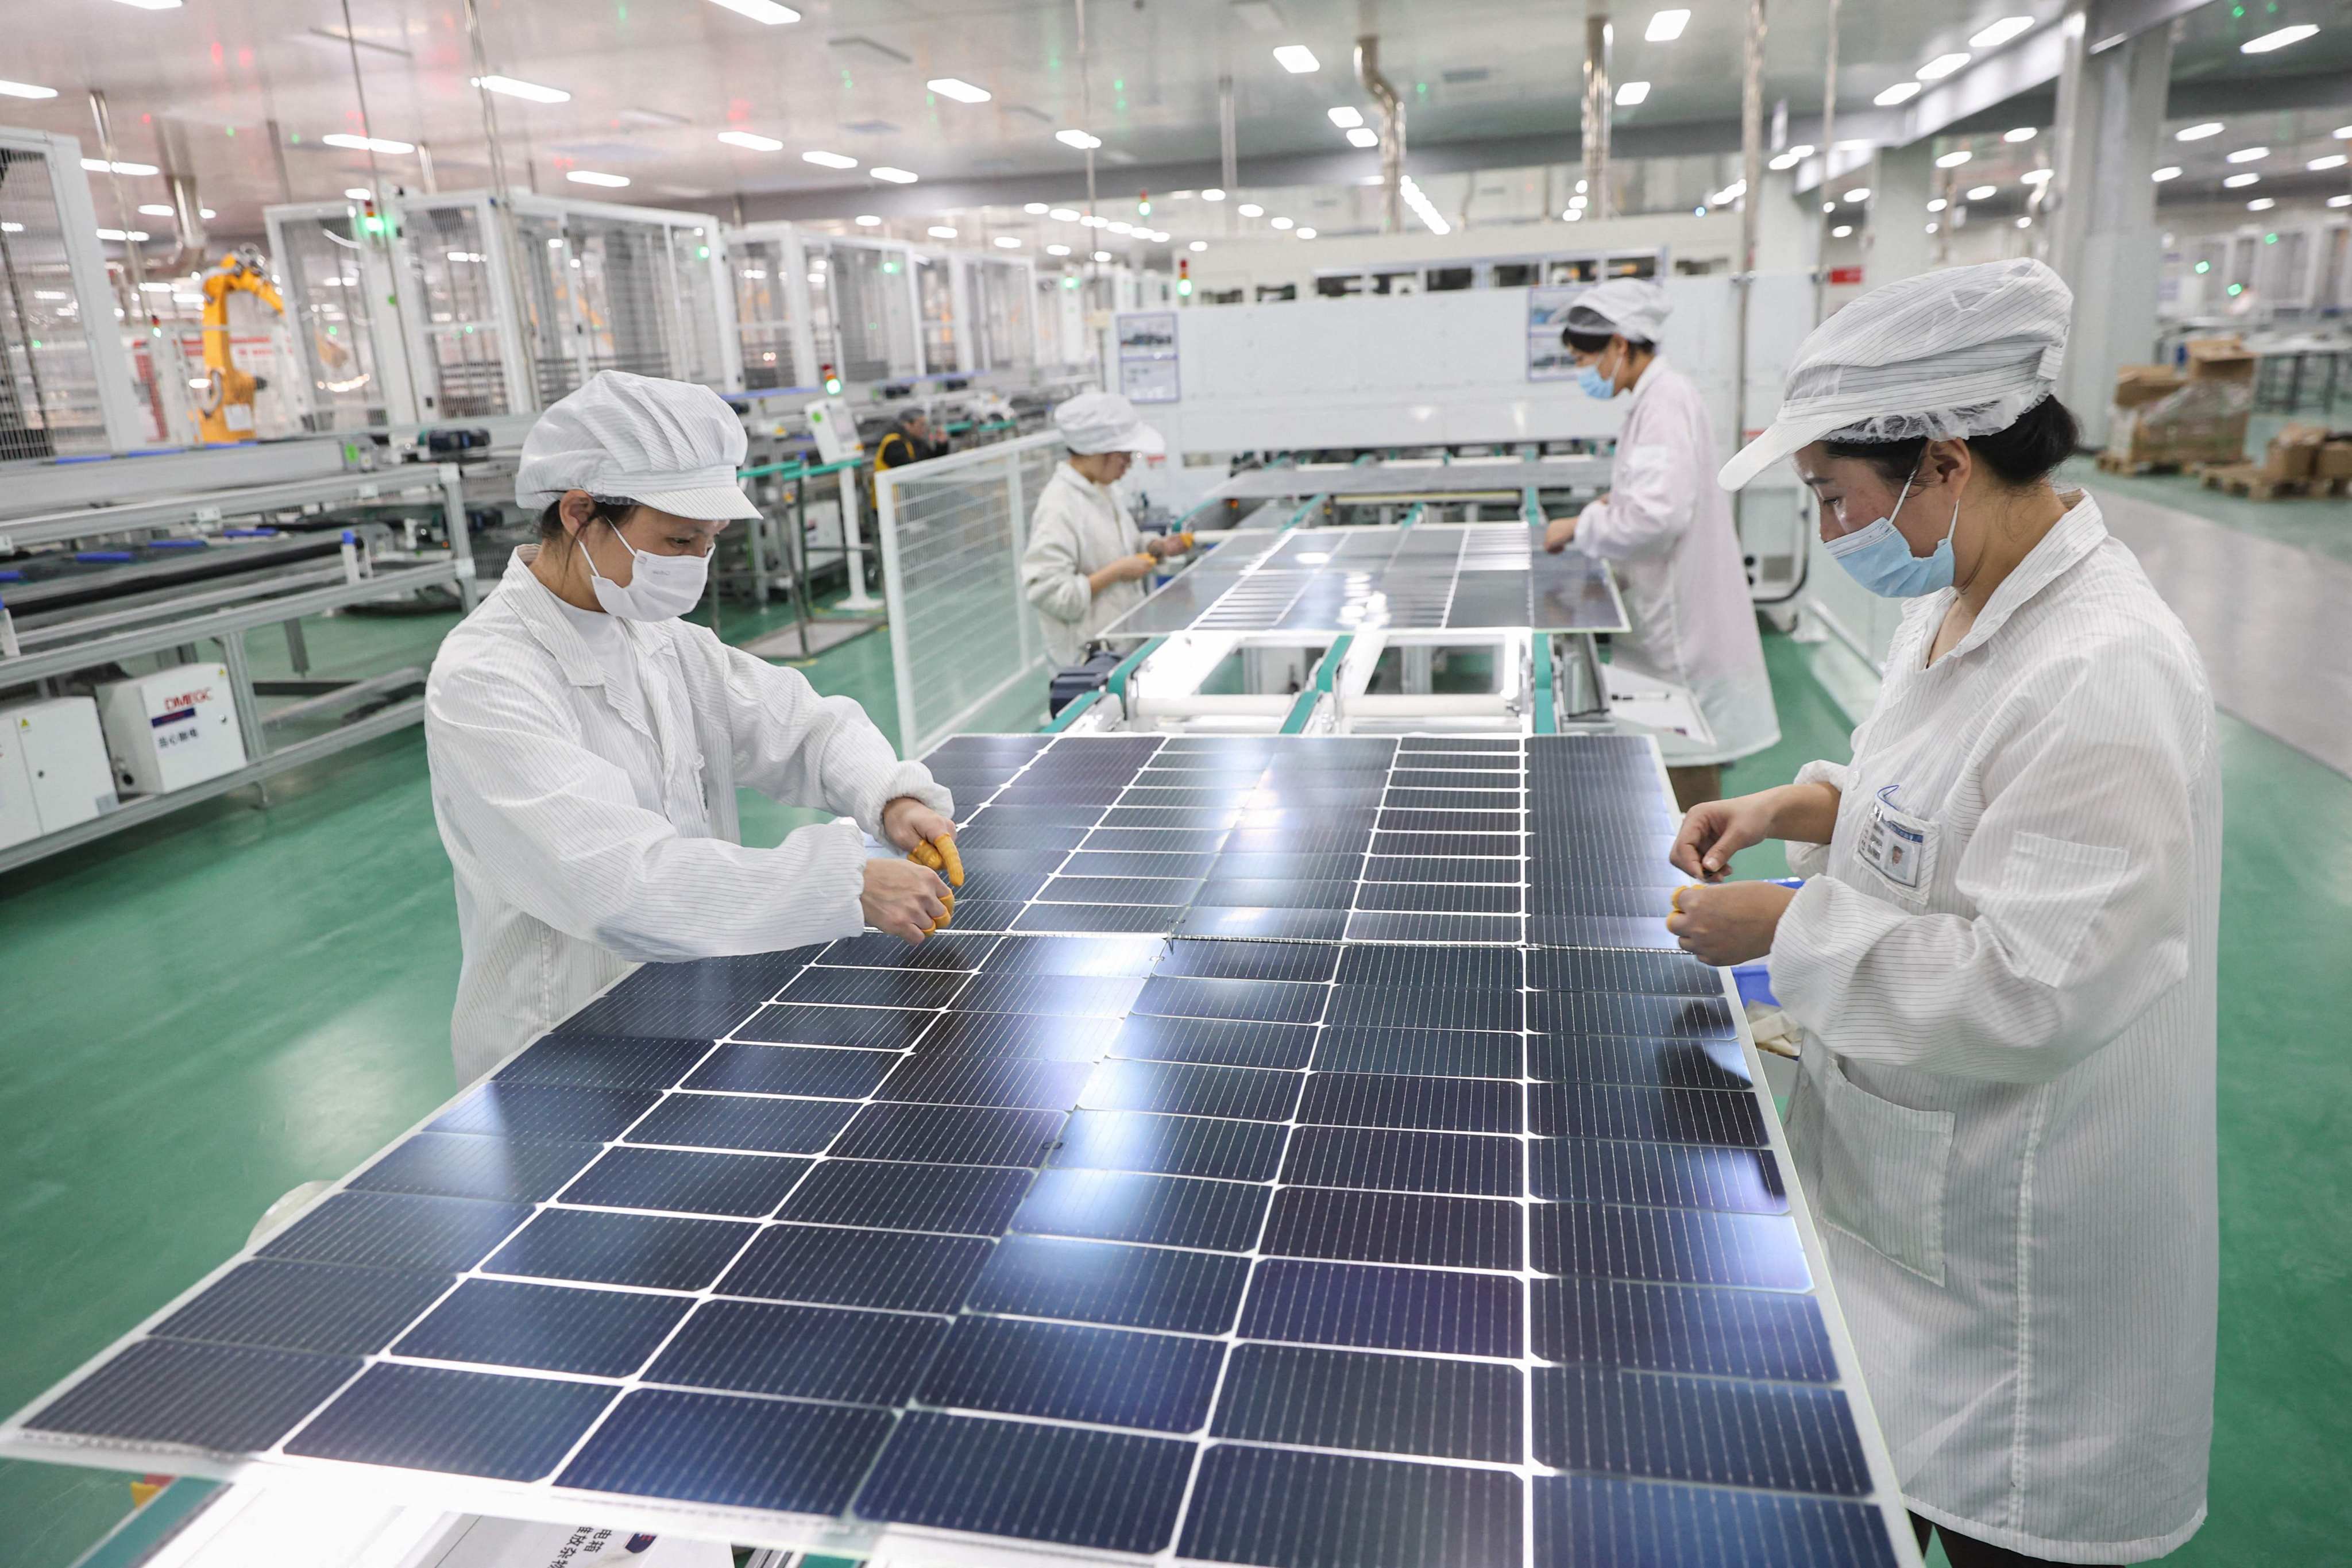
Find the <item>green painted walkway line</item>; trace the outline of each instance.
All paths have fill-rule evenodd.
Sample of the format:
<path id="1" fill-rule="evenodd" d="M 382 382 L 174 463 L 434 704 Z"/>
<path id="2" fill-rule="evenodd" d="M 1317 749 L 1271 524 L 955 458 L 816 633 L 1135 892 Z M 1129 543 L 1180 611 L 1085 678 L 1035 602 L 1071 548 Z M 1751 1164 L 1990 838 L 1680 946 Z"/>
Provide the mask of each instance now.
<path id="1" fill-rule="evenodd" d="M 218 1484 L 208 1480 L 183 1478 L 174 1479 L 146 1504 L 128 1515 L 74 1564 L 74 1568 L 131 1568 L 145 1560 L 209 1502 L 221 1489 Z"/>
<path id="2" fill-rule="evenodd" d="M 1295 701 L 1279 732 L 1286 735 L 1302 733 L 1321 698 L 1330 693 L 1342 661 L 1352 642 L 1352 634 L 1341 634 L 1326 650 L 1308 682 Z"/>

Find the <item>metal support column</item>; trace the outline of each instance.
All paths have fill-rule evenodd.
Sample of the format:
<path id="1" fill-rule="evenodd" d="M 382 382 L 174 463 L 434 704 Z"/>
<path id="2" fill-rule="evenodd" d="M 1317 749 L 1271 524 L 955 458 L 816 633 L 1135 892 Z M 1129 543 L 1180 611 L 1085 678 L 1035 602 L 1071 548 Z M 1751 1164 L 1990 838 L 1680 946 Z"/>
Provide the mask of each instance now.
<path id="1" fill-rule="evenodd" d="M 1587 16 L 1581 127 L 1588 216 L 1604 221 L 1614 214 L 1609 188 L 1610 129 L 1612 106 L 1610 59 L 1613 32 L 1606 10 L 1591 11 Z"/>

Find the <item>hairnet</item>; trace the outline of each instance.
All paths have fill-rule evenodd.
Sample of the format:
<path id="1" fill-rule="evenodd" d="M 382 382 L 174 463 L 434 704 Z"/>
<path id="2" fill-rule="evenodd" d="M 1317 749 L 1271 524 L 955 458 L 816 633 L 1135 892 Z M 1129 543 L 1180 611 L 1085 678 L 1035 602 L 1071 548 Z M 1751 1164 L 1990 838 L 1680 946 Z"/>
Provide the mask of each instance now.
<path id="1" fill-rule="evenodd" d="M 2063 281 L 2042 262 L 2021 258 L 1933 271 L 1874 289 L 1846 305 L 1805 338 L 1785 379 L 1782 405 L 1771 426 L 1723 466 L 1718 482 L 1738 489 L 1770 464 L 1821 438 L 1877 443 L 1912 438 L 1960 439 L 2003 430 L 2052 393 L 2062 366 L 2074 296 Z"/>
<path id="2" fill-rule="evenodd" d="M 1653 281 L 1632 278 L 1608 280 L 1575 296 L 1565 321 L 1570 330 L 1584 333 L 1611 332 L 1627 339 L 1654 344 L 1660 341 L 1663 326 L 1673 307 L 1664 288 Z"/>
<path id="3" fill-rule="evenodd" d="M 547 408 L 526 437 L 516 479 L 517 503 L 536 510 L 574 489 L 603 497 L 631 500 L 678 517 L 708 521 L 760 516 L 735 479 L 748 444 L 740 417 L 714 391 L 698 384 L 607 370 Z"/>
<path id="4" fill-rule="evenodd" d="M 1123 395 L 1104 392 L 1087 392 L 1066 401 L 1054 409 L 1054 423 L 1068 449 L 1081 455 L 1123 452 L 1159 455 L 1166 452 L 1165 441 L 1160 432 L 1142 422 L 1133 405 Z"/>

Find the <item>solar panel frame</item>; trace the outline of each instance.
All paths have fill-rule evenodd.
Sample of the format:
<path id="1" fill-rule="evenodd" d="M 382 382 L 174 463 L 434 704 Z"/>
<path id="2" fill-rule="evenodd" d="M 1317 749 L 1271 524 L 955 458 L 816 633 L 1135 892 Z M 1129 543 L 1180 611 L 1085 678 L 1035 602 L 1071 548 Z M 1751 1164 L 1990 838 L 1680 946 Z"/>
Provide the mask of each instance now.
<path id="1" fill-rule="evenodd" d="M 1031 949 L 1026 958 L 1012 942 L 1063 941 L 1051 938 L 1002 939 L 1000 931 L 959 931 L 929 957 L 920 949 L 891 948 L 871 938 L 767 956 L 769 963 L 723 963 L 678 979 L 656 973 L 624 997 L 626 1008 L 605 1006 L 621 986 L 583 1013 L 605 1023 L 623 1022 L 631 1032 L 602 1039 L 570 1022 L 502 1068 L 493 1121 L 519 1150 L 586 1127 L 601 1130 L 651 1092 L 656 1107 L 674 1099 L 739 1101 L 774 1108 L 788 1118 L 841 1119 L 832 1136 L 839 1150 L 749 1152 L 743 1143 L 655 1144 L 655 1135 L 669 1127 L 650 1110 L 607 1134 L 603 1147 L 617 1155 L 756 1162 L 767 1166 L 828 1165 L 862 1155 L 870 1159 L 877 1147 L 871 1142 L 881 1117 L 916 1118 L 885 1147 L 898 1151 L 898 1163 L 877 1166 L 913 1180 L 920 1158 L 945 1147 L 942 1117 L 959 1119 L 961 1150 L 1018 1162 L 995 1167 L 1003 1174 L 988 1190 L 1003 1194 L 954 1211 L 944 1232 L 855 1229 L 856 1224 L 877 1216 L 859 1205 L 864 1194 L 835 1179 L 839 1197 L 823 1197 L 806 1180 L 764 1218 L 708 1208 L 669 1214 L 688 1225 L 738 1226 L 747 1241 L 719 1263 L 716 1280 L 697 1287 L 684 1300 L 738 1304 L 773 1303 L 788 1321 L 793 1311 L 1033 1316 L 1001 1296 L 979 1296 L 977 1282 L 1002 1248 L 1098 1248 L 1101 1252 L 1185 1259 L 1188 1269 L 1213 1265 L 1221 1284 L 1207 1295 L 1137 1296 L 1116 1310 L 1162 1314 L 1150 1321 L 1100 1322 L 1104 1329 L 1209 1336 L 1242 1345 L 1324 1345 L 1336 1352 L 1468 1357 L 1522 1375 L 1572 1352 L 1582 1364 L 1656 1362 L 1649 1373 L 1731 1377 L 1741 1389 L 1780 1386 L 1789 1379 L 1835 1391 L 1853 1410 L 1869 1499 L 1857 1504 L 1810 1494 L 1776 1499 L 1773 1529 L 1828 1530 L 1833 1520 L 1842 1551 L 1867 1552 L 1884 1529 L 1885 1561 L 1911 1563 L 1891 1472 L 1869 1416 L 1847 1338 L 1822 1266 L 1810 1216 L 1789 1180 L 1788 1213 L 1675 1206 L 1722 1195 L 1726 1161 L 1748 1162 L 1751 1170 L 1790 1169 L 1778 1120 L 1758 1088 L 1760 1080 L 1743 1019 L 1729 1041 L 1628 1036 L 1538 1035 L 1525 1017 L 1507 1029 L 1485 1032 L 1316 1022 L 1281 1026 L 1304 1030 L 1309 1043 L 1305 1062 L 1194 1061 L 1154 1053 L 1129 1057 L 1118 1045 L 1129 1026 L 1119 1017 L 959 1011 L 943 985 L 929 984 L 933 975 L 959 990 L 990 971 L 1051 977 L 1077 948 Z M 715 1062 L 760 1061 L 742 1053 L 806 1052 L 812 1064 L 861 1063 L 866 1052 L 907 1062 L 963 1058 L 975 1040 L 1013 1038 L 1010 1033 L 980 1033 L 968 1021 L 1017 1020 L 1010 1027 L 1056 1036 L 1070 1052 L 1092 1049 L 1095 1041 L 1071 1029 L 1076 1025 L 1104 1025 L 1095 1055 L 1060 1058 L 1075 1062 L 1099 1060 L 1114 1084 L 1149 1068 L 1142 1078 L 1167 1084 L 1226 1082 L 1215 1075 L 1241 1073 L 1235 1081 L 1301 1077 L 1306 1086 L 1325 1074 L 1482 1083 L 1549 1107 L 1544 1129 L 1457 1131 L 1420 1127 L 1354 1128 L 1301 1121 L 1300 1109 L 1278 1121 L 1229 1121 L 1215 1100 L 1183 1107 L 1202 1125 L 1266 1128 L 1276 1141 L 1267 1151 L 1280 1164 L 1266 1172 L 1266 1156 L 1234 1152 L 1213 1156 L 1227 1162 L 1199 1171 L 1123 1172 L 1065 1167 L 1052 1145 L 1071 1136 L 1062 1110 L 883 1100 L 871 1088 L 853 1100 L 818 1095 L 699 1094 L 684 1087 L 685 1079 L 708 1070 L 717 1082 Z M 903 1489 L 842 1535 L 845 1525 L 824 1512 L 808 1511 L 797 1505 L 835 1496 L 849 1483 L 826 1479 L 791 1457 L 806 1449 L 802 1426 L 758 1438 L 803 1480 L 768 1488 L 721 1452 L 660 1436 L 681 1422 L 764 1420 L 762 1398 L 639 1385 L 639 1375 L 614 1382 L 572 1454 L 553 1475 L 526 1481 L 468 1479 L 456 1475 L 408 1479 L 420 1496 L 471 1510 L 551 1521 L 605 1520 L 632 1525 L 719 1532 L 739 1542 L 820 1550 L 855 1538 L 862 1555 L 956 1561 L 956 1542 L 978 1541 L 999 1556 L 1021 1551 L 1021 1537 L 961 1533 L 935 1515 L 898 1506 L 907 1500 Z M 1524 885 L 1537 874 L 1575 878 L 1580 872 L 1563 872 L 1557 846 L 1588 831 L 1649 848 L 1661 813 L 1649 809 L 1559 809 L 1583 798 L 1577 792 L 1627 787 L 1627 778 L 1654 791 L 1663 780 L 1654 750 L 1645 741 L 1633 748 L 1633 771 L 1623 759 L 1610 760 L 1612 746 L 1586 738 L 1482 743 L 1431 736 L 1404 742 L 1344 743 L 1332 749 L 1350 776 L 1369 763 L 1387 773 L 1403 758 L 1458 749 L 1465 758 L 1507 756 L 1524 771 L 1518 827 L 1508 837 L 1510 853 L 1496 857 L 1501 886 Z M 240 1255 L 67 1383 L 64 1391 L 97 1384 L 118 1354 L 147 1343 L 183 1343 L 161 1331 L 173 1312 L 187 1307 L 231 1270 L 257 1257 L 306 1260 L 299 1266 L 331 1269 L 363 1235 L 345 1224 L 335 1231 L 299 1230 L 337 1204 L 364 1200 L 378 1205 L 364 1234 L 408 1249 L 409 1267 L 455 1268 L 464 1278 L 481 1278 L 476 1271 L 536 1215 L 567 1210 L 590 1215 L 560 1193 L 514 1201 L 372 1192 L 359 1184 L 364 1171 L 313 1205 L 289 1231 L 257 1251 Z M 1427 972 L 1415 967 L 1416 943 L 1390 959 L 1373 959 L 1374 942 L 1339 940 L 1339 932 L 1318 927 L 1310 935 L 1265 918 L 1291 912 L 1227 906 L 1230 912 L 1254 918 L 1231 930 L 1171 929 L 1139 933 L 1136 952 L 1150 946 L 1159 955 L 1144 973 L 1125 976 L 1138 981 L 1137 997 L 1163 974 L 1171 982 L 1339 990 L 1347 972 L 1345 954 L 1364 951 L 1362 963 L 1399 966 L 1392 972 L 1424 986 L 1444 980 L 1447 948 L 1423 945 Z M 1516 926 L 1511 940 L 1475 946 L 1475 952 L 1515 953 L 1523 968 L 1508 989 L 1517 992 L 1540 971 L 1558 994 L 1541 1009 L 1542 1021 L 1578 1030 L 1588 1022 L 1623 1018 L 1635 1024 L 1656 1017 L 1658 1003 L 1685 1006 L 1693 998 L 1730 1003 L 1722 975 L 1712 999 L 1688 969 L 1675 969 L 1671 950 L 1525 948 Z M 1646 1500 L 1670 1484 L 1720 1508 L 1755 1508 L 1720 1487 L 1620 1479 L 1591 1471 L 1555 1476 L 1530 1453 L 1507 1466 L 1489 1458 L 1450 1458 L 1470 1477 L 1512 1478 L 1511 1495 L 1520 1501 L 1512 1537 L 1527 1552 L 1565 1529 L 1558 1488 L 1571 1485 L 1607 1501 L 1618 1528 L 1664 1529 L 1666 1517 Z M 1784 1329 L 1759 1340 L 1762 1318 L 1708 1328 L 1715 1363 L 1691 1363 L 1677 1345 L 1700 1342 L 1626 1338 L 1631 1321 L 1621 1310 L 1615 1317 L 1564 1318 L 1555 1303 L 1602 1288 L 1628 1298 L 1631 1292 L 1664 1292 L 1672 1301 L 1704 1294 L 1710 1300 L 1770 1303 L 1769 1313 L 1784 1316 L 1783 1303 L 1802 1303 L 1819 1313 L 1820 1337 L 1796 1352 Z M 1221 753 L 1265 757 L 1269 777 L 1277 757 L 1283 773 L 1311 778 L 1308 762 L 1297 762 L 1313 741 L 1254 742 L 1242 750 L 1155 738 L 1068 737 L 1029 750 L 1025 767 L 1066 753 L 1077 764 L 1034 780 L 1031 797 L 1076 786 L 1097 813 L 1109 810 L 1144 762 L 1158 755 L 1165 767 L 1181 760 L 1214 760 Z M 805 1047 L 756 1040 L 753 1033 L 774 1033 L 755 1017 L 811 966 L 835 972 L 903 970 L 925 976 L 896 994 L 948 1000 L 945 1007 L 860 1007 L 820 1005 L 828 1011 L 907 1014 L 907 1018 L 846 1019 L 861 1043 L 818 1042 Z M 254 1465 L 299 1469 L 320 1461 L 301 1458 L 283 1435 L 264 1452 L 196 1451 L 176 1443 L 160 1447 L 105 1432 L 43 1433 L 26 1415 L 39 1416 L 47 1401 L 0 1427 L 0 1451 L 15 1457 L 233 1476 Z M 1242 1462 L 1232 1455 L 1321 1453 L 1231 1431 L 1210 1437 L 1222 1394 L 1211 1398 L 1206 1423 L 1180 1438 L 1134 1429 L 1070 1426 L 1065 1415 L 980 1416 L 937 1413 L 951 1425 L 929 1429 L 956 1435 L 968 1456 L 1000 1442 L 1003 1429 L 1042 1426 L 1059 1433 L 1102 1434 L 1077 1439 L 1085 1452 L 1153 1455 L 1168 1477 L 1173 1449 L 1133 1447 L 1138 1442 L 1188 1447 L 1206 1478 L 1213 1460 L 1221 1473 Z M 1031 1537 L 1045 1555 L 1131 1563 L 1139 1550 L 1167 1563 L 1180 1551 L 1225 1552 L 1227 1561 L 1291 1562 L 1271 1556 L 1273 1522 L 1223 1534 L 1188 1521 L 1195 1499 L 1203 1495 L 1198 1480 L 1178 1485 L 1172 1505 L 1156 1491 L 1148 1534 L 1165 1526 L 1158 1545 L 1130 1533 L 1108 1546 L 1101 1535 L 1052 1541 L 1046 1529 Z M 1031 1234 L 1021 1217 L 1042 1184 L 1125 1184 L 1121 1191 L 1184 1196 L 1208 1192 L 1221 1195 L 1206 1206 L 1179 1203 L 1171 1210 L 1159 1198 L 1117 1223 L 1085 1222 L 1093 1230 L 1122 1240 L 1082 1240 L 1060 1218 L 1038 1222 L 1046 1234 Z M 1609 1062 L 1640 1063 L 1636 1047 L 1649 1052 L 1706 1047 L 1720 1064 L 1737 1061 L 1748 1074 L 1748 1082 L 1695 1086 L 1611 1068 Z M 1613 1143 L 1579 1157 L 1580 1189 L 1563 1184 L 1565 1142 L 1546 1149 L 1542 1169 L 1525 1157 L 1508 1173 L 1524 1192 L 1462 1192 L 1464 1185 L 1496 1187 L 1492 1161 L 1461 1164 L 1460 1152 L 1485 1145 L 1508 1145 L 1531 1154 L 1542 1148 L 1544 1135 Z M 1538 1037 L 1552 1042 L 1547 1058 L 1555 1067 L 1573 1067 L 1573 1080 L 1529 1077 L 1529 1068 L 1489 1075 L 1496 1064 L 1486 1051 L 1465 1056 L 1460 1040 L 1492 1034 L 1517 1044 L 1528 1062 Z M 714 993 L 738 1016 L 703 1040 L 692 1032 L 653 1027 L 649 1004 L 667 989 L 682 1008 L 715 1008 Z M 1425 1486 L 1430 1459 L 1398 1453 L 1394 1448 L 1328 1456 L 1365 1476 L 1395 1477 L 1399 1485 Z M 1122 1129 L 1121 1142 L 1104 1145 L 1096 1131 L 1087 1131 L 1097 1147 L 1110 1150 L 1102 1159 L 1199 1160 L 1184 1149 L 1215 1150 L 1219 1144 L 1199 1139 L 1170 1142 L 1155 1131 L 1141 1143 Z M 1626 1226 L 1672 1244 L 1661 1254 L 1671 1266 L 1663 1278 L 1577 1270 L 1592 1258 L 1615 1263 L 1641 1251 L 1648 1243 L 1628 1246 Z M 889 1415 L 872 1406 L 818 1403 L 869 1436 L 841 1437 L 870 1458 L 876 1451 L 887 1456 Z M 1331 943 L 1339 961 L 1263 957 L 1236 946 L 1230 960 L 1215 955 L 1226 942 L 1266 936 L 1271 928 L 1279 942 Z M 1456 835 L 1382 832 L 1380 839 L 1412 840 L 1409 854 L 1457 855 L 1460 847 L 1418 841 Z M 365 1368 L 441 1365 L 380 1352 L 349 1363 L 351 1373 Z M 1177 1016 L 1132 1015 L 1154 1026 L 1231 1024 L 1246 1030 L 1250 1019 L 1198 1020 Z M 503 1388 L 506 1375 L 486 1363 L 459 1391 Z M 1080 1115 L 1183 1123 L 1157 1110 L 1081 1111 Z M 454 1126 L 483 1127 L 484 1095 L 470 1099 Z M 1402 1067 L 1443 1063 L 1448 1070 L 1380 1074 L 1369 1066 L 1374 1059 Z M 519 1287 L 562 1290 L 614 1289 L 603 1284 L 517 1281 Z M 1752 1105 L 1752 1123 L 1735 1115 L 1697 1116 L 1696 1108 L 1723 1112 L 1722 1101 Z M 1332 1180 L 1399 1182 L 1400 1185 L 1349 1188 L 1316 1184 L 1321 1172 Z M 479 1258 L 467 1259 L 483 1226 L 505 1222 Z M 1321 1042 L 1329 1036 L 1334 1050 L 1379 1048 L 1381 1058 L 1327 1056 Z M 1432 1218 L 1445 1211 L 1480 1216 L 1467 1229 Z M 1387 1233 L 1374 1246 L 1347 1245 L 1347 1237 L 1368 1230 Z M 971 1142 L 979 1116 L 1015 1119 L 991 1124 L 984 1142 Z M 1198 942 L 1199 954 L 1175 958 L 1171 938 Z M 998 1226 L 1014 1182 L 1028 1194 Z M 1237 852 L 1251 855 L 1297 853 L 1255 842 Z M 876 995 L 890 994 L 896 982 L 855 982 Z M 1354 1441 L 1401 1443 L 1405 1438 L 1379 1430 Z M 1333 1153 L 1316 1144 L 1360 1141 L 1361 1149 Z M 493 1133 L 434 1131 L 438 1139 L 489 1139 Z M 640 1489 L 620 1493 L 572 1483 L 630 1484 Z M 1716 1173 L 1710 1189 L 1686 1184 L 1701 1169 Z M 1363 1305 L 1340 1311 L 1338 1304 L 1351 1298 L 1328 1293 L 1343 1286 Z M 1100 1313 L 1112 1308 L 1055 1303 L 1061 1310 Z M 985 799 L 965 808 L 976 822 L 992 809 Z M 1022 854 L 1020 834 L 1006 834 L 1004 854 Z M 562 1095 L 510 1092 L 545 1089 L 603 1090 Z M 1564 1106 L 1584 1118 L 1570 1129 L 1558 1120 Z M 1560 1338 L 1560 1324 L 1584 1324 L 1574 1342 Z M 1174 1215 L 1174 1229 L 1155 1228 L 1154 1213 Z M 1408 1059 L 1406 1036 L 1429 1035 Z M 669 1082 L 645 1082 L 649 1060 Z M 1280 842 L 1286 829 L 1246 829 Z M 912 1223 L 898 1211 L 881 1215 L 886 1223 Z M 918 1401 L 905 1407 L 916 1417 L 931 1415 Z M 1565 748 L 1576 748 L 1575 767 L 1563 766 Z M 1525 935 L 1539 940 L 1547 933 L 1529 921 Z M 1095 1528 L 1108 1531 L 1110 1515 L 1095 1515 Z M 1161 1149 L 1162 1154 L 1129 1155 L 1125 1149 Z M 1516 1215 L 1516 1220 L 1490 1226 L 1484 1216 Z M 559 1150 L 543 1158 L 562 1164 L 570 1152 Z M 1453 1088 L 1435 1098 L 1453 1104 L 1460 1098 Z M 1048 1314 L 1073 1324 L 1101 1320 Z M 1370 863 L 1358 872 L 1358 883 L 1372 879 Z M 1310 1280 L 1321 1297 L 1297 1294 Z M 1648 1186 L 1624 1187 L 1634 1172 Z M 1378 1257 L 1349 1261 L 1346 1254 L 1370 1252 Z M 1309 1223 L 1302 1215 L 1323 1210 L 1326 1218 Z M 1448 1170 L 1486 1173 L 1453 1179 Z M 1279 1104 L 1260 1107 L 1261 1114 L 1283 1110 Z M 1444 773 L 1446 768 L 1415 767 L 1417 773 Z M 1567 1001 L 1590 992 L 1596 1002 Z M 931 1082 L 920 1073 L 900 1082 Z M 444 1122 L 452 1108 L 427 1120 Z M 1286 1058 L 1296 1058 L 1293 1046 L 1280 1047 Z M 1465 1074 L 1462 1065 L 1477 1065 L 1481 1071 Z M 1465 960 L 1483 972 L 1483 957 Z M 856 1089 L 854 1081 L 822 1087 Z"/>

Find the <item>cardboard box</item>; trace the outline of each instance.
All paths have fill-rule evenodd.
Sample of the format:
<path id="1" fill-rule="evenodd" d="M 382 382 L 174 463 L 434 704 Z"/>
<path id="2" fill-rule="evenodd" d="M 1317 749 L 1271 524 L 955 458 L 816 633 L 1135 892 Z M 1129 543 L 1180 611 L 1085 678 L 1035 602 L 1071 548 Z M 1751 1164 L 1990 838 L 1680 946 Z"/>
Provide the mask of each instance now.
<path id="1" fill-rule="evenodd" d="M 2113 400 L 2114 407 L 2123 410 L 2135 409 L 2165 397 L 2183 384 L 2186 378 L 2181 372 L 2167 365 L 2146 364 L 2119 366 Z"/>
<path id="2" fill-rule="evenodd" d="M 2238 338 L 2189 339 L 2186 344 L 2187 379 L 2190 382 L 2252 382 L 2255 374 L 2256 356 L 2245 348 Z"/>
<path id="3" fill-rule="evenodd" d="M 2352 440 L 2333 440 L 2323 445 L 2316 454 L 2313 477 L 2317 479 L 2329 480 L 2352 478 Z"/>
<path id="4" fill-rule="evenodd" d="M 2267 479 L 2284 482 L 2306 480 L 2315 478 L 2319 454 L 2330 433 L 2325 426 L 2290 422 L 2272 437 L 2266 451 L 2263 476 Z"/>

